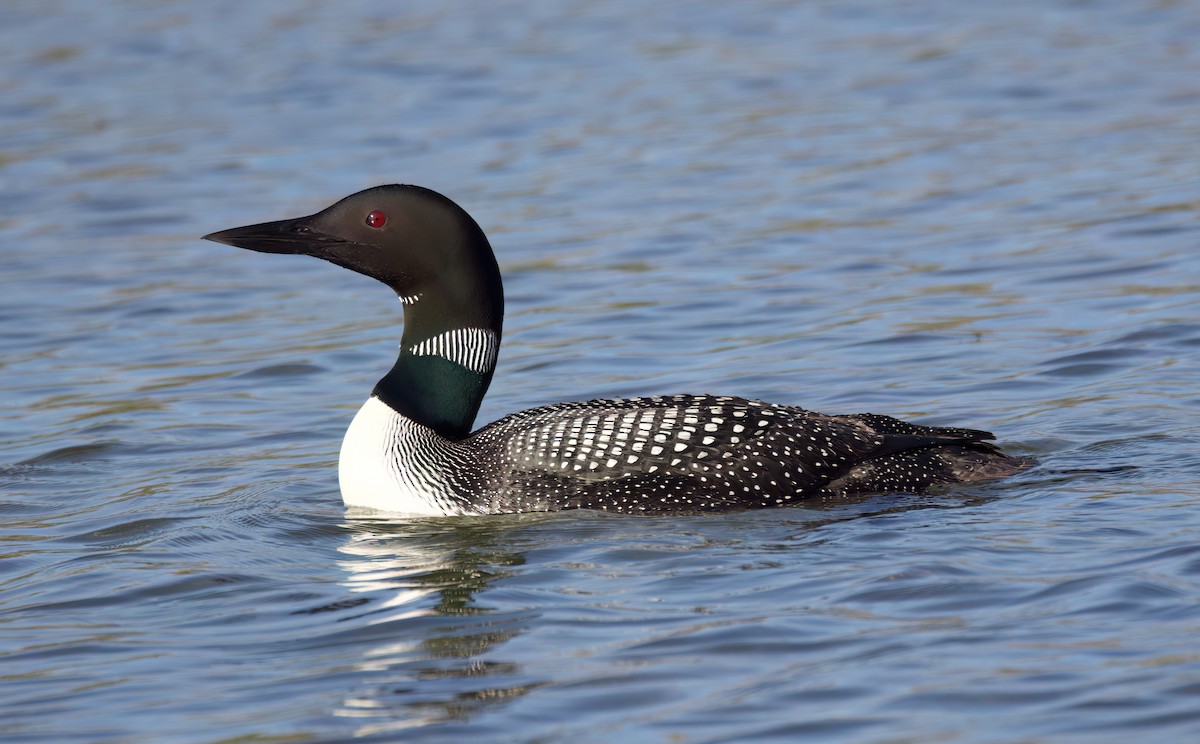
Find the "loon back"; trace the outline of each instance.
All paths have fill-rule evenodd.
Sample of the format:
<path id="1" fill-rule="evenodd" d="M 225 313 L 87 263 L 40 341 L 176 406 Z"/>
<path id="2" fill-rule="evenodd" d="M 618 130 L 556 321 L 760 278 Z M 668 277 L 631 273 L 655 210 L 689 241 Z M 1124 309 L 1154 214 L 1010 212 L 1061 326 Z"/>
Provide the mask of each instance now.
<path id="1" fill-rule="evenodd" d="M 731 397 L 684 395 L 557 404 L 516 413 L 470 433 L 494 370 L 502 331 L 503 293 L 497 262 L 483 231 L 466 212 L 444 196 L 420 187 L 393 185 L 360 191 L 311 216 L 238 228 L 208 235 L 206 239 L 263 252 L 313 255 L 387 283 L 404 305 L 404 330 L 397 362 L 379 383 L 348 429 L 338 462 L 342 494 L 346 504 L 416 514 L 479 514 L 588 508 L 631 513 L 658 513 L 780 506 L 807 498 L 896 491 L 919 492 L 938 484 L 973 482 L 1012 475 L 1025 465 L 985 441 L 994 438 L 984 431 L 921 426 L 874 414 L 830 416 L 797 408 Z"/>

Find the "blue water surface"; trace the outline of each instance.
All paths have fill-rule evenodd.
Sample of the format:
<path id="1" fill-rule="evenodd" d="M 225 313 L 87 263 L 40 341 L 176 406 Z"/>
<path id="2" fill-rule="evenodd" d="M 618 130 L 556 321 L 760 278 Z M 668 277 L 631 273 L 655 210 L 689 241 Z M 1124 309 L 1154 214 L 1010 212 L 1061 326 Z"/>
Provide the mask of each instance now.
<path id="1" fill-rule="evenodd" d="M 291 3 L 10 0 L 0 8 L 0 741 L 21 742 L 800 742 L 1191 742 L 1200 740 L 1200 48 L 1200 4 L 1194 0 L 940 2 L 695 2 Z M 1007 449 L 1039 464 L 1008 481 L 938 493 L 710 516 L 633 518 L 591 513 L 412 520 L 344 510 L 336 486 L 336 457 L 344 427 L 396 353 L 402 308 L 381 284 L 311 259 L 253 254 L 198 239 L 212 230 L 310 213 L 355 190 L 388 182 L 424 184 L 460 202 L 488 232 L 505 275 L 508 311 L 499 369 L 479 421 L 557 400 L 680 392 L 740 395 L 831 412 L 867 411 L 995 431 Z"/>

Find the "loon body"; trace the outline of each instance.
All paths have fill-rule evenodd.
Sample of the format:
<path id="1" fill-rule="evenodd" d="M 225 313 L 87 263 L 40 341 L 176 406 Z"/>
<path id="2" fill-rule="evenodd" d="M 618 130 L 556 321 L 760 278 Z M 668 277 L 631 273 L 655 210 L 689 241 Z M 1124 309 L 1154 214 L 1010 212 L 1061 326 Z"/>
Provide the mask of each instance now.
<path id="1" fill-rule="evenodd" d="M 384 282 L 401 298 L 405 317 L 399 357 L 350 424 L 339 457 L 339 480 L 345 504 L 396 512 L 440 515 L 527 512 L 582 508 L 633 513 L 692 512 L 780 506 L 808 498 L 884 492 L 919 492 L 938 484 L 973 482 L 1008 476 L 1023 468 L 1023 462 L 1000 453 L 983 430 L 920 426 L 878 414 L 825 415 L 797 408 L 732 397 L 682 395 L 555 404 L 512 414 L 472 433 L 473 422 L 493 374 L 502 332 L 503 294 L 498 264 L 483 231 L 463 209 L 439 193 L 415 186 L 389 185 L 358 192 L 311 216 L 242 227 L 206 235 L 207 239 L 261 252 L 312 255 Z"/>

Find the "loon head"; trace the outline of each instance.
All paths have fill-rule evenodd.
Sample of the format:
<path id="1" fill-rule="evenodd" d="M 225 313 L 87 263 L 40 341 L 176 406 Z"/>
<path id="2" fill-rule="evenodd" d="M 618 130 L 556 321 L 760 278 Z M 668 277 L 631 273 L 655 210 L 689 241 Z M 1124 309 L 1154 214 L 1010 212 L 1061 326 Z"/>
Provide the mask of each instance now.
<path id="1" fill-rule="evenodd" d="M 205 235 L 205 239 L 265 253 L 311 255 L 382 281 L 395 291 L 405 306 L 404 332 L 397 362 L 372 393 L 398 412 L 447 436 L 459 437 L 468 433 L 493 374 L 503 321 L 503 291 L 498 267 L 488 240 L 476 222 L 457 204 L 435 191 L 412 185 L 384 185 L 358 192 L 313 215 L 235 228 Z"/>
<path id="2" fill-rule="evenodd" d="M 495 257 L 484 233 L 468 213 L 450 199 L 434 191 L 413 185 L 383 185 L 355 193 L 312 215 L 234 228 L 205 235 L 205 239 L 260 252 L 311 255 L 379 280 L 392 288 L 406 305 L 422 305 L 422 311 L 407 319 L 409 323 L 430 324 L 429 333 L 460 327 L 493 328 L 498 334 L 503 312 L 502 286 Z"/>

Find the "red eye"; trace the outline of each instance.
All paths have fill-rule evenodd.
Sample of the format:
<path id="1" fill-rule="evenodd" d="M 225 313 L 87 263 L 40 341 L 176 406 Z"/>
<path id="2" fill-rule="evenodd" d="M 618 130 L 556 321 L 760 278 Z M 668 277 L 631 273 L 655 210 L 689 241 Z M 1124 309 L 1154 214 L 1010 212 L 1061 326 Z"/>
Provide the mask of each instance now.
<path id="1" fill-rule="evenodd" d="M 373 228 L 382 228 L 387 222 L 387 215 L 382 211 L 376 210 L 369 214 L 366 219 L 366 224 Z"/>

